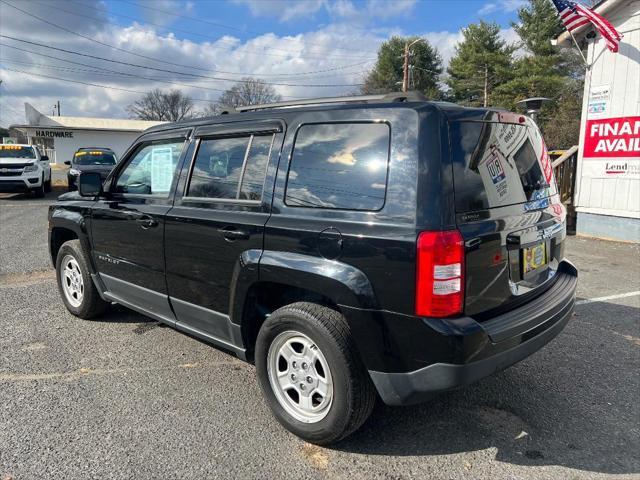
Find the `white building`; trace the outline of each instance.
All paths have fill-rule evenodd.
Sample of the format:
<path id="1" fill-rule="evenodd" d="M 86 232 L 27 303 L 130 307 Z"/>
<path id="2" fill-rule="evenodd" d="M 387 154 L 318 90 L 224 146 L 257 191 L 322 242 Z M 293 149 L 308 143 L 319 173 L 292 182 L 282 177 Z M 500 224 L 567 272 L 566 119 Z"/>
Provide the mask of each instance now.
<path id="1" fill-rule="evenodd" d="M 595 11 L 609 20 L 623 37 L 618 53 L 612 53 L 606 48 L 604 40 L 590 23 L 573 32 L 577 42 L 588 45 L 587 60 L 590 65 L 586 72 L 576 184 L 577 233 L 597 237 L 640 242 L 640 0 L 605 0 L 594 6 Z M 570 48 L 574 42 L 566 31 L 557 40 L 559 45 Z"/>
<path id="2" fill-rule="evenodd" d="M 25 102 L 25 111 L 27 124 L 10 126 L 26 135 L 28 144 L 38 145 L 42 150 L 47 152 L 51 162 L 61 164 L 67 160 L 71 160 L 76 150 L 82 147 L 110 148 L 114 151 L 119 159 L 126 150 L 144 130 L 163 122 L 120 119 L 109 119 L 82 117 L 50 116 L 42 114 L 29 104 Z"/>

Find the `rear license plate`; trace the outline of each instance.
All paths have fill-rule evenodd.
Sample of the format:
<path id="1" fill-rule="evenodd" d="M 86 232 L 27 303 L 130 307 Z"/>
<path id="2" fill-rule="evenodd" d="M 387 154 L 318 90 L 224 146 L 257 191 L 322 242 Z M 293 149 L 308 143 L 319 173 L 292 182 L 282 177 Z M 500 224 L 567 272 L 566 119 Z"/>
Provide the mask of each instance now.
<path id="1" fill-rule="evenodd" d="M 522 252 L 523 264 L 523 272 L 525 275 L 533 271 L 546 265 L 547 263 L 546 243 L 541 243 L 530 247 L 523 248 Z"/>

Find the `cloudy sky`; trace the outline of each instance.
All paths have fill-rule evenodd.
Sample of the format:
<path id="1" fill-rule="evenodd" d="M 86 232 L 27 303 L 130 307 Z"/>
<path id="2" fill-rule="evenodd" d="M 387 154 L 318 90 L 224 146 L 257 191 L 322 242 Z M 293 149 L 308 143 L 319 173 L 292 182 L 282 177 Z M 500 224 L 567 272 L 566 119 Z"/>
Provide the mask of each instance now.
<path id="1" fill-rule="evenodd" d="M 517 38 L 510 26 L 523 0 L 223 0 L 0 0 L 0 126 L 24 122 L 24 103 L 28 102 L 44 113 L 51 114 L 54 104 L 60 99 L 62 115 L 127 118 L 126 106 L 151 88 L 181 88 L 194 98 L 197 108 L 202 109 L 243 76 L 257 76 L 272 84 L 285 99 L 337 95 L 356 91 L 366 72 L 373 65 L 379 44 L 391 35 L 422 35 L 437 47 L 446 62 L 452 55 L 462 27 L 482 19 L 501 24 L 505 38 L 513 42 Z"/>

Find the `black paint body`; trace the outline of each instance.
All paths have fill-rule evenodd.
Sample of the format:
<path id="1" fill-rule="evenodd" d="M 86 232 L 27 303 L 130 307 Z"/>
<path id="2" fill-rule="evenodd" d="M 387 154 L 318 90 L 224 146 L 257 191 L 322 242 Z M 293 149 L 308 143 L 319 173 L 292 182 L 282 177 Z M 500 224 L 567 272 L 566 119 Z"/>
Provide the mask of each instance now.
<path id="1" fill-rule="evenodd" d="M 560 329 L 573 308 L 576 271 L 564 258 L 565 213 L 555 192 L 543 206 L 520 204 L 463 213 L 456 211 L 453 170 L 462 160 L 453 153 L 450 130 L 456 122 L 496 122 L 498 113 L 429 102 L 318 106 L 258 111 L 155 127 L 137 140 L 104 183 L 105 193 L 96 199 L 82 198 L 71 192 L 50 208 L 50 245 L 54 258 L 61 240 L 78 237 L 91 255 L 94 280 L 106 299 L 119 302 L 229 350 L 246 359 L 251 359 L 256 326 L 269 314 L 269 298 L 276 291 L 285 299 L 313 298 L 337 307 L 348 321 L 361 357 L 386 403 L 410 403 L 425 395 L 399 395 L 402 388 L 383 375 L 402 375 L 441 363 L 460 367 L 518 348 L 546 330 Z M 377 212 L 292 206 L 285 201 L 286 183 L 296 134 L 302 125 L 327 122 L 384 122 L 391 128 L 385 202 Z M 186 196 L 191 167 L 201 139 L 256 133 L 275 135 L 260 201 L 199 199 Z M 459 229 L 466 244 L 465 315 L 447 319 L 419 318 L 414 315 L 417 236 L 421 231 Z M 112 193 L 114 183 L 140 143 L 164 139 L 186 139 L 170 194 L 166 198 Z M 518 254 L 522 246 L 546 241 L 550 264 L 533 278 L 520 279 Z M 566 280 L 558 310 L 563 315 L 534 313 L 523 319 L 523 309 L 559 284 Z M 485 324 L 501 317 L 500 335 L 495 338 Z M 441 384 L 443 390 L 467 382 L 462 380 Z M 488 370 L 496 371 L 509 365 L 503 361 Z M 425 393 L 431 388 L 415 387 Z"/>

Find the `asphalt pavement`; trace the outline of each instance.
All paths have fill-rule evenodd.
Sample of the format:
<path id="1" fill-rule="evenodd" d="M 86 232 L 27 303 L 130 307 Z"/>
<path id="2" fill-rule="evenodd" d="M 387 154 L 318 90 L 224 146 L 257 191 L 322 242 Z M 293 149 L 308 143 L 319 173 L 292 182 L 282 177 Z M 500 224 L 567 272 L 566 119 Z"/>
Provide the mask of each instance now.
<path id="1" fill-rule="evenodd" d="M 332 448 L 312 447 L 287 432 L 273 419 L 261 396 L 253 367 L 217 349 L 119 306 L 97 321 L 82 321 L 69 314 L 60 301 L 47 251 L 47 208 L 55 193 L 42 200 L 20 196 L 0 200 L 0 479 L 69 479 L 340 478 L 359 479 L 394 478 L 543 479 L 640 478 L 640 272 L 639 246 L 572 237 L 568 240 L 567 255 L 580 268 L 579 298 L 575 316 L 561 335 L 530 358 L 473 386 L 440 396 L 421 406 L 397 408 L 379 405 L 362 430 Z"/>

